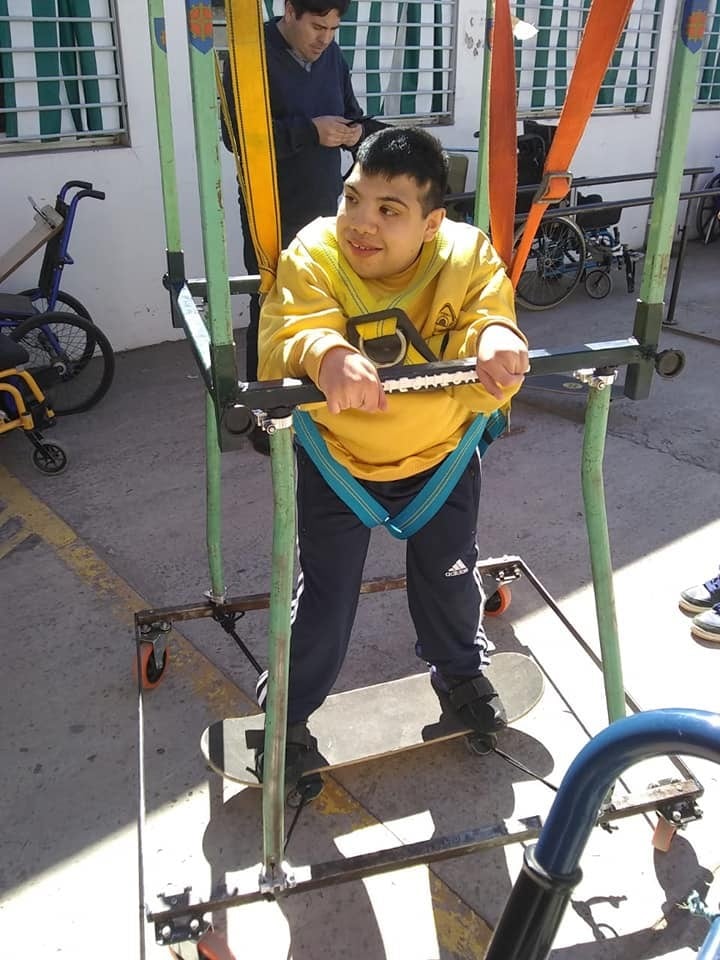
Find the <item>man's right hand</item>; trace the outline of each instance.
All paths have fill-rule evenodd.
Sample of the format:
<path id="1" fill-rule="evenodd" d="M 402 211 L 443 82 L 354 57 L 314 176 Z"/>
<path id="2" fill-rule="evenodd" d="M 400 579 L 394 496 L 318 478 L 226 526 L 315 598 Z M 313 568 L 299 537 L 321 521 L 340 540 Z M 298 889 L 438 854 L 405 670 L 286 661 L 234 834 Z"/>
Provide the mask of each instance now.
<path id="1" fill-rule="evenodd" d="M 332 116 L 323 116 L 311 118 L 317 130 L 320 144 L 327 147 L 333 147 L 354 146 L 359 138 L 358 125 L 348 125 L 348 121 L 344 117 Z"/>
<path id="2" fill-rule="evenodd" d="M 332 347 L 323 358 L 320 367 L 317 386 L 325 395 L 330 413 L 336 414 L 347 409 L 361 409 L 365 412 L 373 413 L 387 410 L 387 399 L 375 367 L 366 357 L 343 347 Z"/>

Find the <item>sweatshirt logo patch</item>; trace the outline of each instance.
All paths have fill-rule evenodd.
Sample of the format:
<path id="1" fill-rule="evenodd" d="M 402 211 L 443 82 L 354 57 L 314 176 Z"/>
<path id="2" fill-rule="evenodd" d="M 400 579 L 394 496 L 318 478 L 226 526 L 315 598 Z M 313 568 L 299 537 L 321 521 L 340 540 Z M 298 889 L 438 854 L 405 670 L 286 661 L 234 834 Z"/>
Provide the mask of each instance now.
<path id="1" fill-rule="evenodd" d="M 441 309 L 435 321 L 435 333 L 441 333 L 456 327 L 457 323 L 457 317 L 450 303 L 446 303 Z"/>

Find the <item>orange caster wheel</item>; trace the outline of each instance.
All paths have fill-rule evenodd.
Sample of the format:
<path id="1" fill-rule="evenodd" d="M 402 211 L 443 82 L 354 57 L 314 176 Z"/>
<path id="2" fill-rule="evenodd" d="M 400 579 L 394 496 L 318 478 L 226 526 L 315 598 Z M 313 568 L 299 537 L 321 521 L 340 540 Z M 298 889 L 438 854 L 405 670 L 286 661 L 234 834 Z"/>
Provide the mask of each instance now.
<path id="1" fill-rule="evenodd" d="M 652 844 L 654 848 L 660 852 L 667 853 L 669 850 L 673 839 L 677 831 L 677 827 L 660 814 L 652 838 Z"/>
<path id="2" fill-rule="evenodd" d="M 144 642 L 140 644 L 140 675 L 142 688 L 147 690 L 155 688 L 160 682 L 166 669 L 169 657 L 169 652 L 167 648 L 164 651 L 161 664 L 157 664 L 153 644 Z M 136 658 L 133 662 L 133 672 L 137 679 L 138 663 Z"/>
<path id="3" fill-rule="evenodd" d="M 511 601 L 511 590 L 506 584 L 500 584 L 495 591 L 486 600 L 484 611 L 485 615 L 492 617 L 496 617 L 501 615 L 509 608 Z"/>
<path id="4" fill-rule="evenodd" d="M 170 948 L 170 953 L 174 960 L 236 960 L 225 939 L 219 934 L 212 930 L 202 936 L 198 943 L 188 943 L 178 944 Z"/>

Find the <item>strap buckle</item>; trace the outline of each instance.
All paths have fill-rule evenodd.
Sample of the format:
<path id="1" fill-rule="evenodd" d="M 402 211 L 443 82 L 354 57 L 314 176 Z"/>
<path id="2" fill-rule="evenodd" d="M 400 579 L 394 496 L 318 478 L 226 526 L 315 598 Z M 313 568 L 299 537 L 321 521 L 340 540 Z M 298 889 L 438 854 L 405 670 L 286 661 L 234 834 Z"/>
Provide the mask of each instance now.
<path id="1" fill-rule="evenodd" d="M 346 332 L 347 339 L 354 346 L 378 368 L 397 366 L 405 363 L 409 346 L 413 347 L 424 360 L 431 362 L 437 359 L 410 320 L 404 310 L 398 307 L 392 307 L 387 309 L 348 318 Z"/>
<path id="2" fill-rule="evenodd" d="M 554 202 L 558 202 L 565 198 L 569 192 L 572 185 L 572 174 L 567 170 L 563 171 L 548 171 L 543 174 L 542 179 L 533 197 L 532 203 L 543 204 L 549 205 Z"/>

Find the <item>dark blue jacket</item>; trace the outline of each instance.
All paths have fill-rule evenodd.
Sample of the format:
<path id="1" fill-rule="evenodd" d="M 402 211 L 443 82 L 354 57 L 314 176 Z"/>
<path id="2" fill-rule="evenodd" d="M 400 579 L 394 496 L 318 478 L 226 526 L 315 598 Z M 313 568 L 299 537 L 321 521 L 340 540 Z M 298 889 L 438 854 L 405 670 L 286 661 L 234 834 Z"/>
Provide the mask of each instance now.
<path id="1" fill-rule="evenodd" d="M 331 115 L 352 119 L 362 117 L 362 112 L 352 90 L 349 70 L 338 45 L 333 42 L 307 71 L 291 55 L 289 46 L 278 29 L 277 18 L 266 23 L 264 27 L 269 88 L 277 169 L 282 240 L 283 247 L 287 245 L 298 230 L 318 216 L 335 216 L 342 185 L 340 148 L 329 148 L 320 145 L 312 117 Z M 223 80 L 228 103 L 234 120 L 234 101 L 230 79 L 229 61 L 226 61 Z M 231 150 L 227 131 L 223 124 L 223 142 Z"/>

